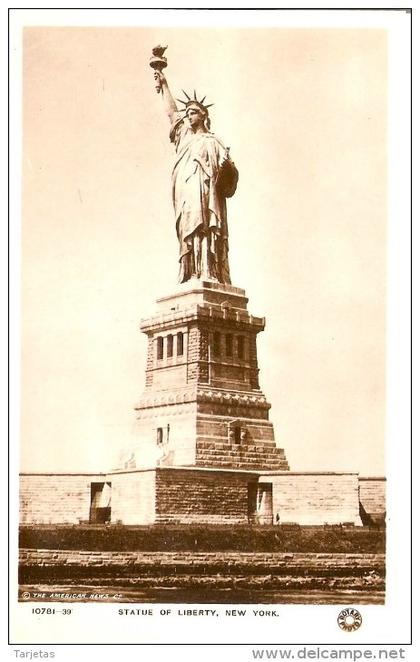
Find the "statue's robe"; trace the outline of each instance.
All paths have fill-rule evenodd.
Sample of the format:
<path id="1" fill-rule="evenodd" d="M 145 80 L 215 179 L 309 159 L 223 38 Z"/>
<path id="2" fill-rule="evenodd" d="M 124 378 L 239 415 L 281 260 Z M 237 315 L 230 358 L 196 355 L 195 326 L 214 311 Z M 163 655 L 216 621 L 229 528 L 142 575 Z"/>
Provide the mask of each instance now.
<path id="1" fill-rule="evenodd" d="M 180 272 L 178 281 L 183 282 L 195 277 L 204 279 L 213 278 L 223 283 L 230 283 L 228 256 L 228 232 L 226 206 L 226 197 L 231 197 L 235 192 L 238 179 L 238 173 L 232 161 L 228 160 L 221 166 L 226 149 L 219 139 L 210 132 L 194 133 L 185 117 L 178 114 L 171 130 L 170 139 L 175 144 L 176 156 L 172 174 L 173 199 L 179 248 Z M 198 237 L 201 245 L 199 258 L 193 246 Z"/>

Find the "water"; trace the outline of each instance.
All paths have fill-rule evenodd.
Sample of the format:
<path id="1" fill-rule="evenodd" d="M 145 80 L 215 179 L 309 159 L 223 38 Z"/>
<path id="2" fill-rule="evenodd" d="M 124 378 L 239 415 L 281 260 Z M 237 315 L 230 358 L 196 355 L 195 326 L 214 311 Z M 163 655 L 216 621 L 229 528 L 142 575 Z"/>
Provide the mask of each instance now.
<path id="1" fill-rule="evenodd" d="M 19 600 L 28 602 L 85 602 L 132 603 L 212 604 L 341 604 L 345 605 L 376 604 L 384 604 L 385 596 L 384 591 L 374 590 L 330 590 L 308 589 L 291 590 L 252 588 L 227 588 L 202 586 L 189 588 L 171 587 L 140 587 L 116 582 L 110 585 L 98 584 L 66 584 L 33 584 L 21 585 L 19 589 Z"/>

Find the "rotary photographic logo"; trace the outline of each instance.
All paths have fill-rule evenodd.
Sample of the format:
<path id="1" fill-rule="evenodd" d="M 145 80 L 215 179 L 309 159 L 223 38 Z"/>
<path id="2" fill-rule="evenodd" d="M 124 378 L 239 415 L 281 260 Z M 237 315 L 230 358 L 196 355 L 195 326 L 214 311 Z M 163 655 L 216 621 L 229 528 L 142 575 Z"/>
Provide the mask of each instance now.
<path id="1" fill-rule="evenodd" d="M 343 630 L 347 632 L 351 632 L 359 629 L 362 623 L 362 617 L 360 613 L 357 609 L 351 608 L 346 608 L 341 611 L 338 616 L 337 621 L 339 627 Z"/>

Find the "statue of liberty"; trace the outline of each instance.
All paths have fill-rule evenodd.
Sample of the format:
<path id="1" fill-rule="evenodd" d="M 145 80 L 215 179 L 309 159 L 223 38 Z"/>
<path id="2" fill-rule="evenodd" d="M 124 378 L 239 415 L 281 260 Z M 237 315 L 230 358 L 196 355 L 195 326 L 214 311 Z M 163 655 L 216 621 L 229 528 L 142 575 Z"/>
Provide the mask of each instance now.
<path id="1" fill-rule="evenodd" d="M 156 90 L 162 93 L 165 109 L 171 123 L 170 138 L 175 147 L 176 154 L 172 174 L 172 187 L 177 237 L 179 242 L 179 282 L 185 282 L 193 278 L 216 281 L 229 284 L 230 280 L 228 257 L 228 233 L 226 199 L 235 193 L 239 173 L 229 155 L 229 150 L 210 130 L 209 105 L 204 105 L 205 97 L 199 101 L 194 91 L 192 98 L 184 92 L 185 100 L 177 100 L 185 106 L 179 111 L 162 70 L 166 63 L 166 58 L 162 57 L 164 48 L 158 47 L 153 50 L 154 57 L 150 63 L 155 70 Z"/>

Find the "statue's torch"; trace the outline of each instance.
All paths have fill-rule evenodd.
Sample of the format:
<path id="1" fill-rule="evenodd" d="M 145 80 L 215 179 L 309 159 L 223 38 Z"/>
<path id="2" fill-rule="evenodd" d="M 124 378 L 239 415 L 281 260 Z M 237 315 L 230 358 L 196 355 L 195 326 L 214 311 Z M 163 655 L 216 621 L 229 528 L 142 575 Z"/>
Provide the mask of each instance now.
<path id="1" fill-rule="evenodd" d="M 167 58 L 163 54 L 167 47 L 168 46 L 162 46 L 158 45 L 152 49 L 152 56 L 149 62 L 150 66 L 156 71 L 162 72 L 162 71 L 167 65 Z M 157 78 L 156 90 L 158 94 L 161 90 L 161 85 L 158 79 Z"/>

